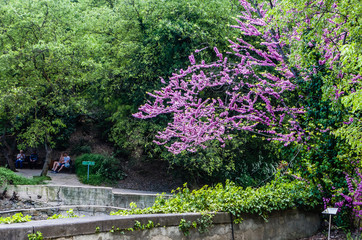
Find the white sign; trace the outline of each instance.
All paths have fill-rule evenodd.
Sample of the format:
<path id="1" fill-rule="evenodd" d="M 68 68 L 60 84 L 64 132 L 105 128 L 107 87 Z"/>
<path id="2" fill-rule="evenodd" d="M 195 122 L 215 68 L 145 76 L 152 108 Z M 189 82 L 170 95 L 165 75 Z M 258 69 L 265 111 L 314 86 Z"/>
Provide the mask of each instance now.
<path id="1" fill-rule="evenodd" d="M 335 215 L 337 214 L 338 208 L 329 208 L 325 209 L 322 213 L 322 214 Z"/>

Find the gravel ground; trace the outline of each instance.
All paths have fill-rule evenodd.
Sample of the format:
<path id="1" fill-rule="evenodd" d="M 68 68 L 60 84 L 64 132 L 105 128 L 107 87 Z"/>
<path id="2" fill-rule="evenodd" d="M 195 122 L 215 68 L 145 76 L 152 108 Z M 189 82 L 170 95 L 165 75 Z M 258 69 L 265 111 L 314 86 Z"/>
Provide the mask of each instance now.
<path id="1" fill-rule="evenodd" d="M 327 240 L 328 238 L 328 232 L 322 231 L 320 232 L 319 232 L 315 235 L 309 238 L 304 238 L 299 240 Z M 333 231 L 331 233 L 330 239 L 332 239 L 345 240 L 346 238 L 345 232 Z"/>
<path id="2" fill-rule="evenodd" d="M 330 239 L 337 240 L 360 240 L 362 239 L 361 235 L 362 237 L 361 233 L 352 233 L 351 236 L 347 237 L 346 232 L 342 230 L 337 228 L 337 227 L 332 225 L 331 229 L 330 238 Z M 321 229 L 314 235 L 308 238 L 298 239 L 301 240 L 327 240 L 328 238 L 328 223 L 326 222 L 325 221 Z"/>

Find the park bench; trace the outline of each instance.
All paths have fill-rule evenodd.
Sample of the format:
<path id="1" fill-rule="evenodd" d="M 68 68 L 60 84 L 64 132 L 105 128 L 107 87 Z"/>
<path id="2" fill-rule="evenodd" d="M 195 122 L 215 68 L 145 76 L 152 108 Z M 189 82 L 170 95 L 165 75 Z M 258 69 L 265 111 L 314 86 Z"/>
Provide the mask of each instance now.
<path id="1" fill-rule="evenodd" d="M 44 161 L 43 159 L 39 158 L 38 159 L 35 163 L 34 166 L 35 169 L 41 169 L 43 167 Z M 25 158 L 23 162 L 23 168 L 31 168 L 30 161 L 30 156 L 25 156 Z"/>
<path id="2" fill-rule="evenodd" d="M 66 168 L 67 167 L 63 167 L 63 170 L 62 168 L 61 173 L 75 173 L 75 165 L 73 160 L 70 160 L 70 167 Z M 51 170 L 53 167 L 54 162 L 59 160 L 55 160 L 53 159 L 52 158 L 51 163 L 49 166 L 49 170 Z"/>

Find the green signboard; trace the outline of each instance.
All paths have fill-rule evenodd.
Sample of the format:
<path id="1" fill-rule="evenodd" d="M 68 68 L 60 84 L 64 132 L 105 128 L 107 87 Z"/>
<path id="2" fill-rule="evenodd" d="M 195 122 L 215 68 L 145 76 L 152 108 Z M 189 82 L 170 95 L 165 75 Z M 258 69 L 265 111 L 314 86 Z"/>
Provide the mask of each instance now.
<path id="1" fill-rule="evenodd" d="M 82 165 L 87 165 L 87 182 L 89 182 L 89 166 L 91 165 L 95 165 L 95 162 L 93 161 L 82 161 Z"/>
<path id="2" fill-rule="evenodd" d="M 95 162 L 93 161 L 82 161 L 82 165 L 95 165 Z"/>

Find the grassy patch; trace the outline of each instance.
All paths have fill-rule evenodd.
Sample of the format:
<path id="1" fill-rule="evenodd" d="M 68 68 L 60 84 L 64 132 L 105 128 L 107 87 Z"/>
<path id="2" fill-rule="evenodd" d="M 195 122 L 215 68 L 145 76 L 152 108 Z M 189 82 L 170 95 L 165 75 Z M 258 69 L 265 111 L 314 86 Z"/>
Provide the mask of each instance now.
<path id="1" fill-rule="evenodd" d="M 22 176 L 17 175 L 17 174 L 10 170 L 2 167 L 0 167 L 0 184 L 1 186 L 8 185 L 33 185 L 42 184 L 46 178 L 44 177 L 36 177 L 32 179 L 27 178 Z"/>

